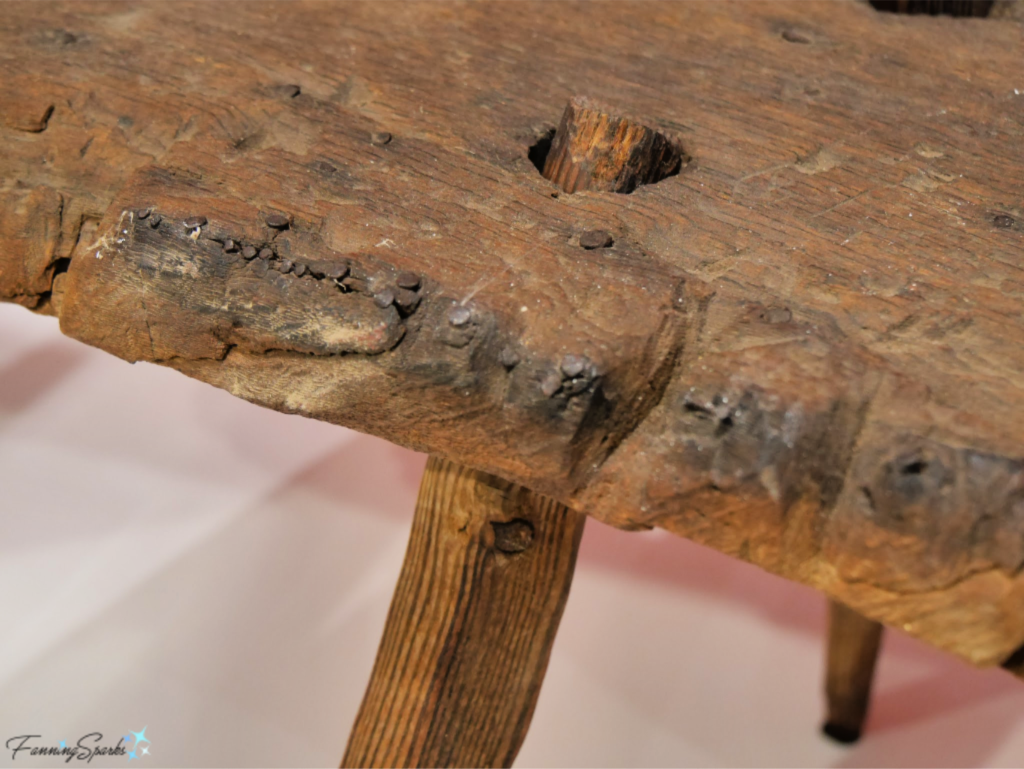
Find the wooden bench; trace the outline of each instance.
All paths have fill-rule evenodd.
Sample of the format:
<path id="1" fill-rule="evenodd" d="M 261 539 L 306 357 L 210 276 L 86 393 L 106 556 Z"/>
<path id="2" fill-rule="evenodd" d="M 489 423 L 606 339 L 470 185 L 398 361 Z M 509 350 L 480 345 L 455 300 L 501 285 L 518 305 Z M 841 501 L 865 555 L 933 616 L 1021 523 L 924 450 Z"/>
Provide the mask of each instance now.
<path id="1" fill-rule="evenodd" d="M 885 12 L 865 3 L 473 4 L 147 4 L 5 3 L 0 40 L 0 298 L 59 318 L 63 333 L 127 360 L 161 363 L 264 406 L 352 427 L 432 455 L 378 660 L 344 760 L 345 765 L 510 765 L 526 733 L 566 597 L 586 514 L 623 529 L 663 528 L 821 590 L 833 600 L 826 731 L 842 741 L 859 737 L 883 623 L 975 663 L 1024 673 L 1024 77 L 1024 15 L 1015 3 L 897 2 L 889 10 L 988 14 L 983 18 Z"/>

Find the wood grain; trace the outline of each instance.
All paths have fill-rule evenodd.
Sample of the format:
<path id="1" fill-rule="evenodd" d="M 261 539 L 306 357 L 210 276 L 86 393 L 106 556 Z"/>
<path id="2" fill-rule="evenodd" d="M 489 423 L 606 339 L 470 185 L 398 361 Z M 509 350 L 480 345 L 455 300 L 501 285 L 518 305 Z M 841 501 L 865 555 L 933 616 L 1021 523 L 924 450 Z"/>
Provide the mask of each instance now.
<path id="1" fill-rule="evenodd" d="M 567 104 L 542 171 L 543 176 L 569 193 L 590 190 L 629 194 L 641 185 L 655 183 L 678 172 L 683 158 L 683 151 L 661 133 L 625 117 L 614 115 L 583 97 L 575 97 Z"/>
<path id="2" fill-rule="evenodd" d="M 820 589 L 857 611 L 982 665 L 998 665 L 1024 644 L 1024 186 L 1024 99 L 1018 75 L 1024 27 L 1002 1 L 987 19 L 882 13 L 863 3 L 562 4 L 5 4 L 0 36 L 0 297 L 58 316 L 65 333 L 128 360 L 161 363 L 267 407 L 350 426 L 509 479 L 621 528 L 661 527 Z M 557 127 L 568 101 L 585 94 L 612 114 L 678 139 L 693 160 L 673 176 L 622 195 L 589 189 L 567 194 L 537 171 L 530 148 Z M 580 234 L 608 231 L 614 246 L 587 250 Z M 405 271 L 420 276 L 415 290 L 397 284 Z M 247 259 L 227 241 L 268 254 Z M 287 229 L 268 226 L 273 214 L 289 217 Z"/>
<path id="3" fill-rule="evenodd" d="M 839 742 L 849 743 L 857 741 L 860 737 L 870 702 L 871 690 L 883 627 L 833 600 L 830 604 L 827 658 L 826 691 L 828 715 L 822 731 Z"/>
<path id="4" fill-rule="evenodd" d="M 523 741 L 532 716 L 570 585 L 585 517 L 531 491 L 438 458 L 430 458 L 422 483 L 409 545 L 368 689 L 351 735 L 342 766 L 510 766 Z"/>

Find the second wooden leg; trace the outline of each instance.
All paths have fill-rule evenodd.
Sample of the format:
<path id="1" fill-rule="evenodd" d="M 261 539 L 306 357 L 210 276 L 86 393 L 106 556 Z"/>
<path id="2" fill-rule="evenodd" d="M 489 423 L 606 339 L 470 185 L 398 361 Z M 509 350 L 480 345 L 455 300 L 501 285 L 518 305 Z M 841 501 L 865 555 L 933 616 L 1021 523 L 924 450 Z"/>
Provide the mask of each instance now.
<path id="1" fill-rule="evenodd" d="M 349 741 L 342 766 L 509 766 L 520 748 L 529 725 L 570 586 L 585 517 L 531 491 L 440 459 L 430 459 L 423 479 L 410 541 L 371 679 Z"/>
<path id="2" fill-rule="evenodd" d="M 825 734 L 840 742 L 851 743 L 859 739 L 869 704 L 873 677 L 883 628 L 881 624 L 868 619 L 838 602 L 830 601 L 830 610 L 826 689 L 828 704 L 828 718 L 823 727 Z"/>

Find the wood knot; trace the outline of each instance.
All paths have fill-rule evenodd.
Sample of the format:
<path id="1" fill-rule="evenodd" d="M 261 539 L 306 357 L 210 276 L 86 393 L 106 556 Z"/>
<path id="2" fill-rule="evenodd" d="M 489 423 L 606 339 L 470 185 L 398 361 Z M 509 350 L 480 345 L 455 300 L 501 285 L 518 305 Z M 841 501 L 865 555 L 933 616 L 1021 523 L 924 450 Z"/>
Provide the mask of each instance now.
<path id="1" fill-rule="evenodd" d="M 534 528 L 530 521 L 523 519 L 514 519 L 506 522 L 491 522 L 491 526 L 494 536 L 494 546 L 498 551 L 509 554 L 520 553 L 530 548 L 534 538 Z"/>

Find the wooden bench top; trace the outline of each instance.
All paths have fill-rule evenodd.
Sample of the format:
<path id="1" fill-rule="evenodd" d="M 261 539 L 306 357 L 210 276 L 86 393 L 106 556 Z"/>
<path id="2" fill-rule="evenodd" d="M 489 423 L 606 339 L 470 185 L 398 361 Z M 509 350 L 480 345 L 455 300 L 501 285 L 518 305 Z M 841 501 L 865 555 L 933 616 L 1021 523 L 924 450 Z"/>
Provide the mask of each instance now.
<path id="1" fill-rule="evenodd" d="M 128 360 L 161 363 L 264 406 L 348 426 L 521 483 L 617 527 L 659 526 L 819 589 L 861 612 L 982 665 L 999 664 L 1024 644 L 1024 81 L 1024 25 L 1014 18 L 957 19 L 880 13 L 865 3 L 470 4 L 286 4 L 5 3 L 0 42 L 0 298 L 58 317 L 64 333 Z M 571 98 L 585 96 L 662 133 L 687 155 L 678 173 L 627 194 L 559 190 L 536 167 Z"/>

